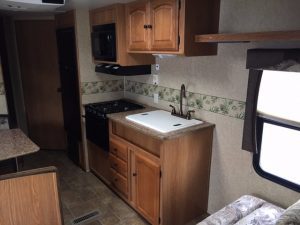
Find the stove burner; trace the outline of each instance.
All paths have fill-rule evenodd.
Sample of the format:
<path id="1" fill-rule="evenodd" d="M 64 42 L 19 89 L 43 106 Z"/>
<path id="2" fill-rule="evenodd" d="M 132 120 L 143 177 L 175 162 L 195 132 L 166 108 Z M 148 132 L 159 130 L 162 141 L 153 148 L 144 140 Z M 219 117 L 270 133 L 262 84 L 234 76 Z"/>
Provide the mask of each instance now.
<path id="1" fill-rule="evenodd" d="M 118 100 L 114 101 L 104 102 L 99 103 L 95 103 L 86 105 L 86 112 L 91 113 L 95 115 L 104 117 L 106 114 L 115 113 L 140 109 L 145 108 L 142 106 L 128 101 L 122 100 Z"/>

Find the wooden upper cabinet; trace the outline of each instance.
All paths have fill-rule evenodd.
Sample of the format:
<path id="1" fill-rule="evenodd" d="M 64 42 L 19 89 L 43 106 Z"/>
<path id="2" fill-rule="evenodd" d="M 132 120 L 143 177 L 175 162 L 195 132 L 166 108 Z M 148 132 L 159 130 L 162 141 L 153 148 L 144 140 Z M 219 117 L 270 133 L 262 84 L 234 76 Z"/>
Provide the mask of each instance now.
<path id="1" fill-rule="evenodd" d="M 150 23 L 152 27 L 151 38 L 151 50 L 160 50 L 171 51 L 178 50 L 179 45 L 178 42 L 179 31 L 178 28 L 178 0 L 152 0 L 150 6 L 150 10 L 151 14 L 150 19 Z"/>
<path id="2" fill-rule="evenodd" d="M 91 10 L 90 19 L 91 25 L 98 25 L 114 23 L 116 20 L 116 7 L 108 7 L 106 8 L 100 9 L 96 9 L 92 11 Z"/>
<path id="3" fill-rule="evenodd" d="M 129 53 L 167 54 L 175 54 L 189 56 L 214 55 L 217 53 L 217 44 L 196 43 L 195 39 L 195 35 L 211 33 L 218 33 L 220 5 L 220 0 L 142 0 L 127 4 L 126 22 L 126 26 L 129 31 L 127 38 L 127 49 Z"/>
<path id="4" fill-rule="evenodd" d="M 128 49 L 131 50 L 149 50 L 149 30 L 144 27 L 148 24 L 149 24 L 149 11 L 148 7 L 149 3 L 147 2 L 142 1 L 142 2 L 133 3 L 128 5 L 126 9 L 127 21 L 127 31 Z"/>
<path id="5" fill-rule="evenodd" d="M 135 179 L 136 208 L 150 223 L 154 225 L 159 223 L 159 219 L 160 189 L 160 165 L 145 156 L 140 155 L 142 154 L 135 153 L 134 160 L 134 167 L 135 169 L 134 173 Z"/>
<path id="6" fill-rule="evenodd" d="M 128 66 L 147 65 L 155 63 L 154 56 L 147 54 L 142 54 L 136 55 L 128 53 L 128 47 L 129 45 L 128 40 L 132 40 L 131 43 L 132 50 L 144 51 L 149 49 L 148 37 L 148 31 L 144 29 L 144 25 L 150 22 L 146 21 L 148 17 L 149 10 L 147 6 L 148 2 L 143 1 L 136 4 L 132 4 L 132 7 L 126 7 L 130 15 L 130 27 L 126 24 L 125 19 L 126 19 L 125 14 L 126 10 L 125 8 L 125 4 L 116 4 L 101 8 L 95 9 L 90 10 L 90 18 L 91 32 L 93 29 L 93 27 L 99 25 L 115 23 L 116 31 L 116 41 L 117 57 L 116 62 L 110 62 L 104 61 L 94 60 L 95 63 L 105 63 L 118 64 L 122 66 Z M 133 37 L 128 39 L 128 36 Z"/>

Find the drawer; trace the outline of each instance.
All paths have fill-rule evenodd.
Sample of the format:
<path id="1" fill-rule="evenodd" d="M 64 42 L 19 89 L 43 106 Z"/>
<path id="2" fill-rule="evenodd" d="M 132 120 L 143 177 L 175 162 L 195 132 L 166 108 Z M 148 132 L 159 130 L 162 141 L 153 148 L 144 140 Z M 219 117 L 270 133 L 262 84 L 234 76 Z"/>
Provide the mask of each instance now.
<path id="1" fill-rule="evenodd" d="M 112 180 L 112 186 L 114 189 L 122 194 L 127 197 L 128 195 L 128 184 L 127 179 L 126 179 L 119 174 L 117 173 L 112 169 L 111 168 Z"/>
<path id="2" fill-rule="evenodd" d="M 110 168 L 113 169 L 120 174 L 126 178 L 128 175 L 128 167 L 127 163 L 122 160 L 119 159 L 112 154 L 110 154 L 109 157 Z"/>
<path id="3" fill-rule="evenodd" d="M 127 146 L 119 141 L 112 139 L 110 141 L 110 153 L 116 156 L 126 162 L 128 161 L 128 153 Z"/>

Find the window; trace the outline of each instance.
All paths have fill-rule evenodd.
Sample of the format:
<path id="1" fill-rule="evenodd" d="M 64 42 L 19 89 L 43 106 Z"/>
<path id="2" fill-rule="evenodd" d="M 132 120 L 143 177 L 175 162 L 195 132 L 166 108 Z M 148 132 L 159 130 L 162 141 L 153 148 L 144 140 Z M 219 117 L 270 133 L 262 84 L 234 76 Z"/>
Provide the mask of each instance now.
<path id="1" fill-rule="evenodd" d="M 277 71 L 270 71 L 264 70 L 262 76 L 258 95 L 257 108 L 257 128 L 256 132 L 257 138 L 258 154 L 254 154 L 254 166 L 257 172 L 262 176 L 273 181 L 300 192 L 300 87 L 300 73 Z"/>

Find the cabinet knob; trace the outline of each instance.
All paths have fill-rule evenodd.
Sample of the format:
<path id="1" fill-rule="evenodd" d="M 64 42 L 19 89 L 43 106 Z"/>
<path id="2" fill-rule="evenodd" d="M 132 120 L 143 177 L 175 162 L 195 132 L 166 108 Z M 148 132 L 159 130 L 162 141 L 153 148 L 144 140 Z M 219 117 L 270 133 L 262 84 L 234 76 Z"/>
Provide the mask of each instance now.
<path id="1" fill-rule="evenodd" d="M 137 177 L 137 173 L 133 173 L 134 178 L 136 175 Z"/>

